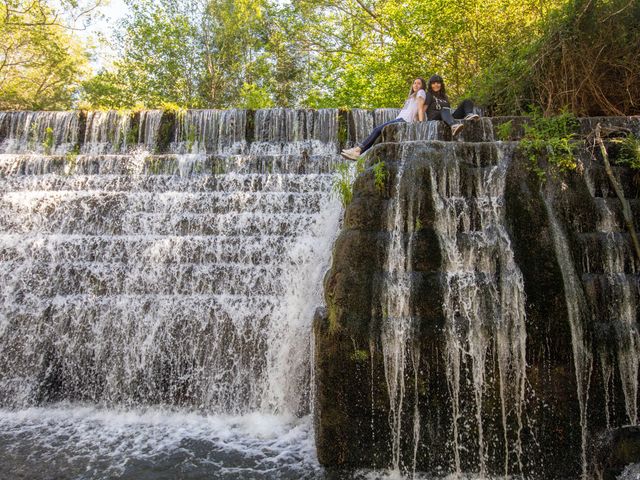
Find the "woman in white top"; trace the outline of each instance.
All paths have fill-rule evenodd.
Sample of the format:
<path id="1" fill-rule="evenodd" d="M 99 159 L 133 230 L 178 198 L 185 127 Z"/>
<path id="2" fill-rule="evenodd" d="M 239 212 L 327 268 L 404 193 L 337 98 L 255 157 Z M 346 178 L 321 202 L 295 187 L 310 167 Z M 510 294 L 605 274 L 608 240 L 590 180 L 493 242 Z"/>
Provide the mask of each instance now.
<path id="1" fill-rule="evenodd" d="M 384 123 L 374 128 L 370 135 L 360 144 L 350 149 L 342 150 L 341 155 L 346 158 L 351 160 L 355 160 L 372 146 L 379 136 L 383 128 L 391 123 L 424 121 L 424 104 L 426 97 L 425 89 L 426 85 L 425 81 L 421 78 L 416 78 L 411 87 L 409 96 L 398 116 L 393 120 Z"/>

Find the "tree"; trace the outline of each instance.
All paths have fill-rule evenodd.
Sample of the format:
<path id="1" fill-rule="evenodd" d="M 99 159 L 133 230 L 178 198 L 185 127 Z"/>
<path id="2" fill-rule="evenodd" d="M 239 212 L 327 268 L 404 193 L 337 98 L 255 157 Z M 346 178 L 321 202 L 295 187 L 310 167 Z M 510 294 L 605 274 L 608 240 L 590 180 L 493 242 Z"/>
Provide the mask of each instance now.
<path id="1" fill-rule="evenodd" d="M 565 108 L 577 115 L 589 116 L 612 115 L 638 115 L 640 111 L 640 2 L 624 0 L 572 0 L 541 21 L 539 34 L 496 53 L 496 60 L 484 76 L 474 82 L 473 89 L 492 114 L 516 114 L 527 110 L 532 106 L 538 107 L 546 114 L 561 113 Z"/>
<path id="2" fill-rule="evenodd" d="M 309 77 L 312 82 L 322 82 L 314 88 L 319 94 L 311 99 L 314 104 L 329 106 L 334 99 L 341 106 L 379 107 L 401 105 L 412 78 L 439 73 L 444 76 L 449 90 L 455 98 L 465 92 L 472 80 L 480 75 L 508 45 L 518 43 L 535 33 L 539 22 L 560 0 L 471 0 L 463 3 L 432 0 L 301 0 L 295 3 L 299 15 L 307 19 L 306 28 L 300 31 L 300 43 L 325 73 Z"/>
<path id="3" fill-rule="evenodd" d="M 263 0 L 192 0 L 188 2 L 173 0 L 131 2 L 132 15 L 123 22 L 117 37 L 119 56 L 111 70 L 103 71 L 86 83 L 83 100 L 93 107 L 130 107 L 134 105 L 156 107 L 169 102 L 185 107 L 229 108 L 234 107 L 261 108 L 273 106 L 293 106 L 301 88 L 297 79 L 303 74 L 298 51 L 285 32 L 288 10 Z"/>
<path id="4" fill-rule="evenodd" d="M 8 0 L 0 5 L 0 37 L 4 39 L 0 52 L 0 109 L 66 109 L 71 107 L 75 93 L 81 80 L 88 70 L 88 55 L 78 39 L 70 33 L 73 28 L 66 17 L 43 1 Z M 78 17 L 72 16 L 75 22 Z"/>
<path id="5" fill-rule="evenodd" d="M 109 94 L 119 90 L 121 97 L 121 106 L 130 106 L 140 104 L 150 107 L 156 107 L 164 103 L 174 103 L 187 107 L 195 108 L 205 105 L 198 91 L 200 74 L 201 54 L 198 42 L 198 33 L 187 14 L 175 2 L 165 1 L 157 3 L 151 1 L 133 2 L 128 3 L 132 12 L 131 16 L 124 20 L 121 31 L 117 34 L 117 41 L 121 56 L 114 62 L 115 72 L 104 72 L 88 86 L 101 85 L 103 93 L 107 95 L 105 102 L 100 102 L 98 97 L 89 97 L 103 105 L 110 102 Z"/>

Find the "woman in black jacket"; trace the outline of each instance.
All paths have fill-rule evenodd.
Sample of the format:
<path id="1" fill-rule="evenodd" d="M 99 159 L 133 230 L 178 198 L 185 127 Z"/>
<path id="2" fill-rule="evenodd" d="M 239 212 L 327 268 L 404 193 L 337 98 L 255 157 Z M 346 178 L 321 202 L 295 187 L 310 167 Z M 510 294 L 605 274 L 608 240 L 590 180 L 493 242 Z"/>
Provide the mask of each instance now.
<path id="1" fill-rule="evenodd" d="M 428 80 L 428 85 L 425 102 L 425 111 L 427 120 L 441 120 L 451 127 L 452 135 L 455 137 L 465 126 L 460 122 L 456 122 L 454 119 L 472 120 L 480 117 L 473 112 L 474 103 L 470 100 L 464 100 L 452 114 L 444 82 L 440 75 L 434 75 Z"/>

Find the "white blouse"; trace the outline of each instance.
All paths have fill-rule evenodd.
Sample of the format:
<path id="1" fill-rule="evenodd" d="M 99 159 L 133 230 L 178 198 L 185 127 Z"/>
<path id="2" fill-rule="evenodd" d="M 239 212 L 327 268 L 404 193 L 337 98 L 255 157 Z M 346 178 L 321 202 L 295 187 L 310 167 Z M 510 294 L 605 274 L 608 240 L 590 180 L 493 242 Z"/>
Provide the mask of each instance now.
<path id="1" fill-rule="evenodd" d="M 426 94 L 424 90 L 420 89 L 415 95 L 411 95 L 406 101 L 402 109 L 399 114 L 396 118 L 401 118 L 407 122 L 413 122 L 417 121 L 418 117 L 418 98 L 426 99 Z"/>

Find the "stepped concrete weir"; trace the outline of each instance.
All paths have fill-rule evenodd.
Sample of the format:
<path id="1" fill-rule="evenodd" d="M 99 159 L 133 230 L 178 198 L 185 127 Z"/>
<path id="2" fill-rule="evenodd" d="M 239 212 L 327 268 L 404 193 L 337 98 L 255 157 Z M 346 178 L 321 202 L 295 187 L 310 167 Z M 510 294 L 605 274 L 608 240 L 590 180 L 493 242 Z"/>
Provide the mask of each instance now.
<path id="1" fill-rule="evenodd" d="M 243 414 L 253 411 L 302 414 L 309 413 L 309 363 L 310 319 L 320 298 L 319 287 L 342 208 L 331 192 L 333 166 L 338 160 L 338 110 L 308 111 L 279 109 L 250 112 L 242 110 L 212 110 L 120 112 L 1 112 L 0 278 L 2 283 L 0 329 L 0 403 L 17 409 L 57 401 L 87 401 L 103 405 L 177 405 L 220 414 Z"/>
<path id="2" fill-rule="evenodd" d="M 316 441 L 320 463 L 337 468 L 376 468 L 411 476 L 420 471 L 439 475 L 520 476 L 527 478 L 595 478 L 599 470 L 593 456 L 594 440 L 618 427 L 637 424 L 639 340 L 638 333 L 639 263 L 621 215 L 621 207 L 601 164 L 586 148 L 579 151 L 580 171 L 539 181 L 518 147 L 524 118 L 485 118 L 467 123 L 461 136 L 452 142 L 449 130 L 440 123 L 396 125 L 384 130 L 382 141 L 370 151 L 364 172 L 357 178 L 325 283 L 325 305 L 315 315 Z M 613 167 L 629 199 L 636 225 L 640 222 L 637 175 L 627 167 Z M 582 132 L 589 132 L 599 121 L 640 134 L 640 118 L 579 119 Z M 512 121 L 510 141 L 497 141 L 497 126 Z"/>

